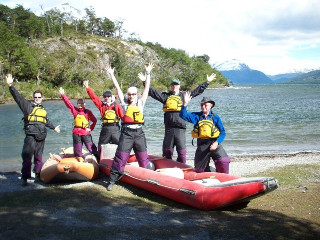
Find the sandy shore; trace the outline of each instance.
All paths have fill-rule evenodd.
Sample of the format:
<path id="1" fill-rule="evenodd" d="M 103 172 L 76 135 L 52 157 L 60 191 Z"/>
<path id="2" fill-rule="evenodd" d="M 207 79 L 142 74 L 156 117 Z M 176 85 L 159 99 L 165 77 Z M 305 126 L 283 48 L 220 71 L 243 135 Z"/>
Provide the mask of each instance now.
<path id="1" fill-rule="evenodd" d="M 320 152 L 314 153 L 305 152 L 307 153 L 286 154 L 264 155 L 235 156 L 231 156 L 232 161 L 230 165 L 230 174 L 240 176 L 244 176 L 250 174 L 262 172 L 272 168 L 281 167 L 289 165 L 308 164 L 320 164 Z M 34 182 L 33 178 L 28 180 L 29 185 L 26 187 L 22 187 L 20 183 L 20 172 L 0 172 L 0 193 L 9 192 L 29 190 L 42 189 L 48 186 L 48 184 L 38 183 Z M 93 182 L 86 182 L 80 183 L 66 184 L 60 185 L 61 187 L 68 188 L 79 186 L 88 185 L 94 185 L 96 181 L 100 183 L 106 179 L 103 177 Z M 187 163 L 193 167 L 193 161 L 189 160 Z"/>

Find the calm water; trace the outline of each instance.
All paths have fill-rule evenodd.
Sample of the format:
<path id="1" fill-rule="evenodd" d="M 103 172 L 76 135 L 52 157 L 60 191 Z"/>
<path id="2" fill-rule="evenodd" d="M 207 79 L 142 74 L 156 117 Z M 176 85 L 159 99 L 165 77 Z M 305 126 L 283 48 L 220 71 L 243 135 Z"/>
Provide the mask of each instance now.
<path id="1" fill-rule="evenodd" d="M 223 143 L 226 150 L 230 156 L 234 155 L 276 153 L 289 153 L 307 151 L 320 151 L 320 85 L 261 85 L 226 89 L 209 89 L 203 94 L 192 100 L 188 107 L 188 111 L 199 111 L 199 100 L 204 96 L 212 97 L 216 103 L 214 110 L 221 118 L 225 127 L 227 135 Z M 21 164 L 21 151 L 24 137 L 23 124 L 20 120 L 22 116 L 19 107 L 15 104 L 0 105 L 0 171 L 20 170 Z M 50 120 L 56 125 L 61 125 L 60 135 L 49 129 L 44 152 L 44 160 L 47 159 L 49 153 L 59 152 L 62 147 L 72 146 L 72 126 L 73 118 L 62 101 L 48 101 L 43 103 L 48 112 Z M 144 130 L 146 134 L 149 153 L 160 155 L 164 131 L 162 105 L 149 97 L 145 109 L 145 123 Z M 188 123 L 187 136 L 188 159 L 192 159 L 196 148 L 191 143 L 192 139 L 189 133 L 192 129 L 192 125 Z M 87 100 L 87 108 L 91 109 L 97 118 L 100 119 L 99 112 L 90 100 Z M 98 123 L 92 134 L 96 144 L 98 140 L 101 127 Z"/>

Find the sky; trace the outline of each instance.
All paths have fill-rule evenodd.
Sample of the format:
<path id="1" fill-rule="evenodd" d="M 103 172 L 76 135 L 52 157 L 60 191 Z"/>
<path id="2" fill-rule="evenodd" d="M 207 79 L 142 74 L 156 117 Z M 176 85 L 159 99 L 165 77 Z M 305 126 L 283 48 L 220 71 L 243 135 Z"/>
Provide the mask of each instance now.
<path id="1" fill-rule="evenodd" d="M 19 4 L 40 16 L 43 12 L 40 5 L 46 10 L 53 8 L 60 4 L 67 3 L 71 6 L 84 12 L 84 9 L 92 7 L 95 11 L 97 17 L 106 17 L 113 21 L 118 20 L 124 20 L 123 28 L 130 33 L 136 33 L 143 42 L 159 43 L 164 47 L 184 50 L 190 56 L 209 55 L 211 64 L 220 63 L 227 60 L 236 59 L 246 64 L 252 69 L 261 71 L 268 75 L 272 75 L 297 71 L 320 69 L 320 22 L 319 18 L 320 6 L 320 0 L 196 0 L 160 0 L 156 1 L 144 0 L 22 0 L 0 0 L 0 3 L 12 8 Z"/>

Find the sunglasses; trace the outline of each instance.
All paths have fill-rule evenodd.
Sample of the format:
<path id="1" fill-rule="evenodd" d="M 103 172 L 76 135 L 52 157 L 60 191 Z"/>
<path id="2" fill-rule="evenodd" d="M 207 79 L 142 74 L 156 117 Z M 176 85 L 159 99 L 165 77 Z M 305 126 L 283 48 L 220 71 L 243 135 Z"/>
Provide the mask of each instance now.
<path id="1" fill-rule="evenodd" d="M 126 94 L 129 96 L 133 95 L 133 96 L 137 94 L 135 93 L 130 93 Z"/>
<path id="2" fill-rule="evenodd" d="M 38 97 L 34 96 L 34 99 L 41 99 L 43 97 Z"/>

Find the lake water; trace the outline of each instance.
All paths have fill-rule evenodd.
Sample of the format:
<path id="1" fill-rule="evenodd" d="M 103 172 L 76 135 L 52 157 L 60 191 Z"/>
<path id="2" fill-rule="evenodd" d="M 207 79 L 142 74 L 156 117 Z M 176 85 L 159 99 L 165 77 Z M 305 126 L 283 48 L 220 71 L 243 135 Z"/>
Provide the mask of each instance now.
<path id="1" fill-rule="evenodd" d="M 223 145 L 229 155 L 262 154 L 270 154 L 304 152 L 320 152 L 320 85 L 254 85 L 223 89 L 208 89 L 201 95 L 192 100 L 188 107 L 188 111 L 200 111 L 199 102 L 204 96 L 212 98 L 216 103 L 214 110 L 221 118 L 227 133 Z M 0 105 L 0 171 L 20 170 L 22 161 L 20 157 L 24 138 L 23 123 L 21 122 L 22 114 L 17 105 L 13 103 Z M 48 112 L 48 116 L 54 125 L 61 125 L 61 133 L 58 134 L 49 129 L 44 153 L 44 161 L 48 158 L 49 153 L 59 152 L 62 147 L 72 146 L 72 138 L 73 118 L 62 101 L 45 101 L 43 104 Z M 145 107 L 145 124 L 144 129 L 147 140 L 148 152 L 155 155 L 161 155 L 162 142 L 164 131 L 162 105 L 149 97 Z M 193 158 L 196 147 L 191 145 L 192 139 L 190 133 L 193 127 L 188 122 L 187 137 L 188 160 Z M 98 111 L 89 98 L 86 103 L 87 108 L 93 111 L 96 117 L 101 119 Z M 101 127 L 98 122 L 96 127 L 92 134 L 95 143 L 97 144 Z"/>

